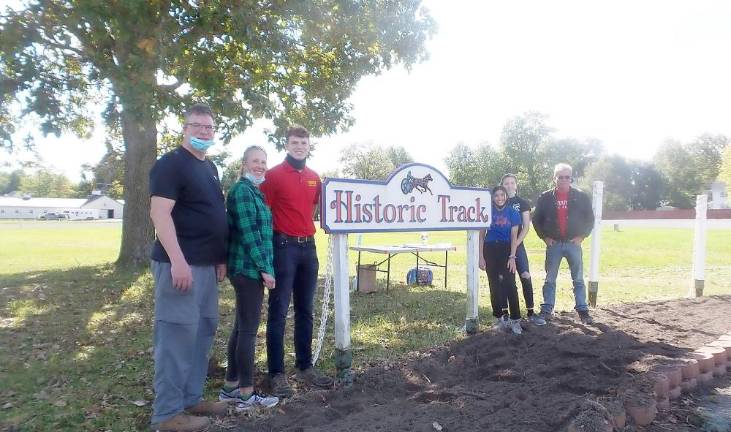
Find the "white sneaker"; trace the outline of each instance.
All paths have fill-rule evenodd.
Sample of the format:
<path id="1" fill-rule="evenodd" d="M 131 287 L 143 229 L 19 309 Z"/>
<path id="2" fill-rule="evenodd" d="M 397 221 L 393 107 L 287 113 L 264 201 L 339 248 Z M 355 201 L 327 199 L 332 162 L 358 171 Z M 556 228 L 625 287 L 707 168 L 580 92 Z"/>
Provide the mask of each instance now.
<path id="1" fill-rule="evenodd" d="M 521 319 L 517 319 L 515 320 L 509 320 L 509 327 L 513 334 L 519 335 L 522 334 L 522 328 L 520 324 Z"/>
<path id="2" fill-rule="evenodd" d="M 258 407 L 270 408 L 275 406 L 279 403 L 279 398 L 275 396 L 267 396 L 254 393 L 247 399 L 240 398 L 236 403 L 236 408 L 234 409 L 238 412 L 246 411 L 247 410 Z"/>
<path id="3" fill-rule="evenodd" d="M 501 331 L 505 331 L 509 330 L 508 325 L 508 321 L 507 317 L 503 316 L 504 317 L 497 318 L 493 325 L 493 329 Z"/>

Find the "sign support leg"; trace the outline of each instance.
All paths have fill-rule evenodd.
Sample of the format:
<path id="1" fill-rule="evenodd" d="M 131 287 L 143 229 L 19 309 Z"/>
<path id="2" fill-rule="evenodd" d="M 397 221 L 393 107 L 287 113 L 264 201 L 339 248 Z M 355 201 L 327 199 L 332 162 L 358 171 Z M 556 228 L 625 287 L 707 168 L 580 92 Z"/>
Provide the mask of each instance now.
<path id="1" fill-rule="evenodd" d="M 479 297 L 479 250 L 480 244 L 479 231 L 473 230 L 467 231 L 467 255 L 466 259 L 467 277 L 467 306 L 465 328 L 466 333 L 473 334 L 477 332 L 479 327 L 478 317 Z"/>
<path id="2" fill-rule="evenodd" d="M 588 291 L 589 303 L 592 307 L 596 307 L 599 287 L 599 271 L 601 240 L 601 227 L 603 208 L 603 181 L 595 181 L 593 184 L 593 209 L 595 220 L 592 236 L 591 245 L 591 261 Z"/>
<path id="3" fill-rule="evenodd" d="M 349 266 L 348 259 L 348 234 L 333 234 L 334 286 L 335 320 L 335 362 L 337 370 L 337 381 L 341 384 L 348 386 L 352 384 L 352 354 L 350 332 Z"/>
<path id="4" fill-rule="evenodd" d="M 698 195 L 696 202 L 696 214 L 694 234 L 693 253 L 693 263 L 692 268 L 693 280 L 689 292 L 689 297 L 699 297 L 703 296 L 705 277 L 706 246 L 707 238 L 707 195 Z"/>

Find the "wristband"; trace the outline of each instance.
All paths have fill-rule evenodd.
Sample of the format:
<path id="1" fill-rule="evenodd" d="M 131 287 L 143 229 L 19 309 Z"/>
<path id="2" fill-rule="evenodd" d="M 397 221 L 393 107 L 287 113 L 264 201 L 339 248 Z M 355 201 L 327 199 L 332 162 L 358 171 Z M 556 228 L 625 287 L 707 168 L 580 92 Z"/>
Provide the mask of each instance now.
<path id="1" fill-rule="evenodd" d="M 512 259 L 516 259 L 516 256 L 512 255 L 511 255 L 507 258 Z"/>

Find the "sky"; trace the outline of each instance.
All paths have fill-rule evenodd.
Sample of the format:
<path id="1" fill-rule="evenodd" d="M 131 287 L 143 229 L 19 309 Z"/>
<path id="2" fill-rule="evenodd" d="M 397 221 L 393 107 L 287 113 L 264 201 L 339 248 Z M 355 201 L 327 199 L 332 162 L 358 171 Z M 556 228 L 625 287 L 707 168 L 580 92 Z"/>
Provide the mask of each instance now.
<path id="1" fill-rule="evenodd" d="M 424 4 L 438 24 L 438 33 L 428 42 L 429 60 L 413 66 L 410 72 L 399 66 L 378 76 L 363 77 L 351 97 L 355 125 L 346 133 L 312 139 L 317 147 L 308 164 L 319 172 L 336 169 L 340 150 L 354 142 L 404 146 L 416 161 L 429 164 L 447 173 L 443 160 L 456 144 L 498 143 L 502 127 L 509 118 L 531 110 L 545 113 L 557 137 L 598 138 L 608 152 L 631 158 L 649 160 L 666 138 L 688 141 L 705 132 L 731 135 L 731 4 L 725 0 L 653 0 L 633 1 L 553 0 L 514 0 L 510 1 L 426 0 Z M 104 153 L 102 130 L 86 143 L 74 137 L 40 139 L 38 148 L 47 163 L 78 181 L 81 163 L 96 163 Z M 238 159 L 247 145 L 258 144 L 268 149 L 270 167 L 284 158 L 266 142 L 267 121 L 257 121 L 247 132 L 233 140 L 226 148 Z"/>

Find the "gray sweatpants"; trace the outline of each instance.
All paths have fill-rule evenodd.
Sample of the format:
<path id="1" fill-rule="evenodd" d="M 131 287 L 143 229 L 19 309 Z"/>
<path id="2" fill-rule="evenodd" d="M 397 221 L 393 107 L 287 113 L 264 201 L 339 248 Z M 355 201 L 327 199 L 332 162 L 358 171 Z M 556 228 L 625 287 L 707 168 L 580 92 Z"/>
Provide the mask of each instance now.
<path id="1" fill-rule="evenodd" d="M 169 263 L 152 261 L 151 268 L 155 283 L 155 300 L 153 341 L 155 373 L 153 386 L 155 393 L 151 423 L 155 424 L 166 420 L 180 413 L 185 409 L 195 405 L 201 400 L 207 373 L 209 353 L 213 343 L 218 321 L 218 289 L 216 277 L 215 266 L 191 266 L 193 281 L 191 289 L 184 293 L 173 287 Z"/>

